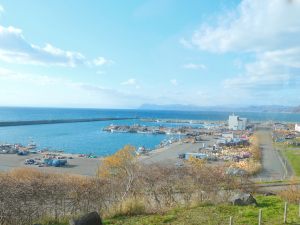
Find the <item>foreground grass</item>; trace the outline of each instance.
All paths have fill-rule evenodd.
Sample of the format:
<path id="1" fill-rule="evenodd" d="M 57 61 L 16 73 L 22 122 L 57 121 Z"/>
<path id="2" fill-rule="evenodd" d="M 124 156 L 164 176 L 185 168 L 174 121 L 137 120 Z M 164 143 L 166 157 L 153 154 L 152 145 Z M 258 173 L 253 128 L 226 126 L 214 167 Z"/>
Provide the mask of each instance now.
<path id="1" fill-rule="evenodd" d="M 282 151 L 284 155 L 287 159 L 292 167 L 293 170 L 296 176 L 300 176 L 300 149 L 298 148 L 294 148 L 296 149 L 287 149 Z"/>
<path id="2" fill-rule="evenodd" d="M 199 225 L 203 224 L 208 225 L 218 225 L 229 224 L 229 219 L 232 215 L 234 225 L 253 225 L 258 224 L 258 215 L 259 209 L 262 209 L 263 214 L 262 219 L 264 225 L 278 225 L 283 224 L 283 219 L 284 203 L 278 196 L 257 196 L 256 198 L 258 203 L 258 207 L 252 206 L 213 205 L 201 205 L 189 208 L 179 208 L 171 210 L 164 214 L 157 214 L 134 216 L 126 216 L 110 218 L 104 220 L 104 224 L 109 225 L 187 225 Z M 287 224 L 294 225 L 299 225 L 300 223 L 299 211 L 298 205 L 292 204 L 288 204 L 288 217 Z M 54 222 L 50 223 L 43 223 L 43 225 L 66 225 L 69 223 L 57 223 Z"/>
<path id="3" fill-rule="evenodd" d="M 105 224 L 114 225 L 151 225 L 170 224 L 174 225 L 191 224 L 201 224 L 214 225 L 229 224 L 229 217 L 232 216 L 235 224 L 246 225 L 252 225 L 257 224 L 258 218 L 258 213 L 259 209 L 263 209 L 263 224 L 268 224 L 272 225 L 277 224 L 283 224 L 283 220 L 284 202 L 278 197 L 271 196 L 267 197 L 263 196 L 258 196 L 257 199 L 259 205 L 257 207 L 251 206 L 243 206 L 245 207 L 226 205 L 220 205 L 216 206 L 212 205 L 202 205 L 191 208 L 180 208 L 172 210 L 165 214 L 159 215 L 145 215 L 130 217 L 118 217 L 105 220 Z M 294 224 L 292 225 L 300 224 L 300 218 L 298 215 L 298 206 L 290 204 L 288 208 L 288 224 Z"/>

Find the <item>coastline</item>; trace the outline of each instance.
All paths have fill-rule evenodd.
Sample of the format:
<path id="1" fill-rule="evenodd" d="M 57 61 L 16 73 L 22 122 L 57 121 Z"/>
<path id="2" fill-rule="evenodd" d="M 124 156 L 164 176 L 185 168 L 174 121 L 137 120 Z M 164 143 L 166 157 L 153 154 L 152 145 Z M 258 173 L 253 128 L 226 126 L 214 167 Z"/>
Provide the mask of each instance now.
<path id="1" fill-rule="evenodd" d="M 9 170 L 20 168 L 30 168 L 39 170 L 44 172 L 55 173 L 65 173 L 81 175 L 88 176 L 95 176 L 98 168 L 101 163 L 101 159 L 104 157 L 92 158 L 80 157 L 79 154 L 65 153 L 60 153 L 48 151 L 48 152 L 27 155 L 25 156 L 20 156 L 16 154 L 0 154 L 0 172 L 11 171 Z M 199 148 L 203 146 L 203 142 L 207 145 L 213 144 L 213 137 L 208 137 L 208 139 L 197 143 L 185 143 L 181 141 L 173 143 L 163 147 L 152 150 L 146 155 L 141 155 L 137 158 L 141 163 L 150 164 L 160 163 L 167 164 L 175 164 L 179 161 L 178 156 L 180 154 L 190 152 L 197 152 Z M 24 163 L 26 159 L 43 158 L 47 154 L 55 154 L 59 156 L 65 157 L 68 161 L 67 166 L 61 167 L 48 166 L 40 167 L 36 165 L 25 165 Z M 73 159 L 68 159 L 71 157 Z"/>

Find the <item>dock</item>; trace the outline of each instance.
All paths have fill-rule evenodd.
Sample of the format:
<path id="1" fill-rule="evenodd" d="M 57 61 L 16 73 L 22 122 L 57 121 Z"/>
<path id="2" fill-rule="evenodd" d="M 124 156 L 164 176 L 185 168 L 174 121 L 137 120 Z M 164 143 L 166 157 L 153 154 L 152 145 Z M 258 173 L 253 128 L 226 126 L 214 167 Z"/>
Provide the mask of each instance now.
<path id="1" fill-rule="evenodd" d="M 93 122 L 102 121 L 112 121 L 123 120 L 127 120 L 138 119 L 136 118 L 89 118 L 85 119 L 63 119 L 45 120 L 37 120 L 19 121 L 0 121 L 0 127 L 17 126 L 33 125 L 52 124 L 71 123 Z"/>

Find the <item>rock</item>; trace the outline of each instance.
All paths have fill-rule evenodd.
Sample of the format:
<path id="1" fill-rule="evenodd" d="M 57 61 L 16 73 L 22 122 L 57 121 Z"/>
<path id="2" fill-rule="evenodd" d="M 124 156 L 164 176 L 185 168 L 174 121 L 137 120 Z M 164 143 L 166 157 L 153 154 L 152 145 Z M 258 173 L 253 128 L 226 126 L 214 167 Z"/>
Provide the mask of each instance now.
<path id="1" fill-rule="evenodd" d="M 245 170 L 236 168 L 228 168 L 226 172 L 227 175 L 236 176 L 243 176 L 247 175 L 247 172 Z"/>
<path id="2" fill-rule="evenodd" d="M 102 221 L 98 213 L 96 212 L 92 212 L 83 216 L 78 219 L 74 220 L 70 220 L 69 224 L 72 225 L 103 225 Z"/>
<path id="3" fill-rule="evenodd" d="M 255 205 L 255 206 L 257 205 L 257 201 L 256 200 L 251 194 L 245 193 L 239 193 L 241 194 L 237 194 L 231 198 L 231 203 L 234 205 L 244 206 L 247 205 Z"/>
<path id="4" fill-rule="evenodd" d="M 275 196 L 277 194 L 270 192 L 268 192 L 263 195 L 267 196 Z"/>

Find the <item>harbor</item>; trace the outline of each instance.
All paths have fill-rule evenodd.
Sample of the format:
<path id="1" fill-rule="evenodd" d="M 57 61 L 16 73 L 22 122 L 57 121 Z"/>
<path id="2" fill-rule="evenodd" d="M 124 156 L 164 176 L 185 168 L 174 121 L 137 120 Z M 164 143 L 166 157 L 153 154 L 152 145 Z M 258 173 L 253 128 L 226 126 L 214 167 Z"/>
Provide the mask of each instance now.
<path id="1" fill-rule="evenodd" d="M 214 123 L 213 125 L 201 126 L 192 126 L 188 125 L 172 126 L 172 127 L 160 125 L 152 126 L 138 124 L 128 125 L 116 125 L 112 124 L 108 126 L 103 128 L 103 132 L 104 131 L 112 133 L 131 133 L 148 134 L 159 135 L 157 134 L 172 135 L 194 136 L 196 136 L 206 134 L 210 134 L 215 131 L 225 129 L 224 125 L 220 123 L 221 124 Z"/>
<path id="2" fill-rule="evenodd" d="M 187 161 L 193 158 L 204 160 L 211 165 L 233 165 L 229 173 L 244 173 L 242 169 L 248 161 L 252 161 L 254 153 L 250 150 L 251 140 L 256 129 L 260 129 L 265 127 L 273 130 L 273 138 L 275 142 L 279 142 L 287 140 L 292 140 L 297 135 L 292 130 L 294 124 L 283 122 L 252 122 L 245 118 L 241 118 L 237 115 L 229 115 L 228 119 L 223 121 L 188 120 L 166 119 L 147 119 L 123 120 L 114 124 L 110 124 L 106 122 L 107 126 L 99 127 L 95 126 L 99 131 L 94 135 L 99 135 L 106 134 L 109 138 L 113 139 L 125 137 L 140 138 L 142 143 L 134 146 L 139 160 L 146 164 L 159 163 L 164 164 L 181 166 Z M 14 144 L 4 143 L 0 146 L 1 170 L 8 170 L 9 168 L 26 167 L 35 168 L 45 171 L 55 171 L 76 173 L 84 175 L 95 175 L 98 165 L 101 164 L 101 154 L 89 153 L 94 151 L 87 150 L 76 153 L 66 151 L 62 148 L 43 147 L 39 142 L 30 141 L 27 145 L 15 143 Z M 148 139 L 159 137 L 157 144 L 151 148 L 144 144 Z M 85 143 L 88 140 L 80 140 Z M 85 123 L 88 125 L 95 123 Z"/>

